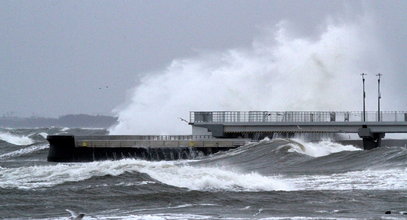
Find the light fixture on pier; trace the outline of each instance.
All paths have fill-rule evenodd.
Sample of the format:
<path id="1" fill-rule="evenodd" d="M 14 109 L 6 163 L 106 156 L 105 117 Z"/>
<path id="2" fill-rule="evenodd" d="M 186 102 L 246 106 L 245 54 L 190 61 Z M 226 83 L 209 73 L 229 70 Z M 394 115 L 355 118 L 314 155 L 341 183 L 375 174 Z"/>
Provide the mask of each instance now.
<path id="1" fill-rule="evenodd" d="M 364 76 L 368 74 L 362 73 L 361 76 L 362 76 L 363 90 L 363 119 L 364 123 L 366 120 L 366 116 L 365 101 L 366 96 L 365 89 L 365 80 Z"/>
<path id="2" fill-rule="evenodd" d="M 378 120 L 380 123 L 381 119 L 380 108 L 381 95 L 380 86 L 380 82 L 382 74 L 380 73 L 379 73 L 375 76 L 378 76 L 378 114 L 377 112 L 378 116 Z"/>

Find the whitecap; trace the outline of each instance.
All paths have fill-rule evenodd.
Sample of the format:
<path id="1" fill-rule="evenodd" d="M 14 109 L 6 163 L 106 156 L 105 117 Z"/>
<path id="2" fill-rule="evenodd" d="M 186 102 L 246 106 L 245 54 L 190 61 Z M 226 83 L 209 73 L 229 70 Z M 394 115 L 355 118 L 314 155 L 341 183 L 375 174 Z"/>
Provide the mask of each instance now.
<path id="1" fill-rule="evenodd" d="M 145 173 L 157 181 L 168 185 L 186 188 L 191 190 L 212 191 L 262 191 L 285 190 L 291 190 L 291 186 L 277 177 L 263 176 L 256 173 L 241 173 L 225 167 L 195 167 L 187 165 L 185 162 L 175 161 L 164 161 L 156 162 L 126 159 L 118 161 L 107 161 L 86 163 L 60 164 L 44 166 L 36 166 L 12 168 L 4 168 L 0 170 L 0 188 L 7 188 L 32 189 L 44 187 L 50 187 L 69 182 L 76 182 L 86 180 L 96 176 L 107 176 L 105 175 L 117 176 L 127 172 L 138 172 Z"/>
<path id="2" fill-rule="evenodd" d="M 0 140 L 2 140 L 15 145 L 29 145 L 34 143 L 34 141 L 30 138 L 27 136 L 23 136 L 17 135 L 7 132 L 0 132 Z"/>
<path id="3" fill-rule="evenodd" d="M 28 154 L 45 149 L 49 147 L 49 145 L 48 144 L 45 144 L 41 145 L 36 145 L 30 146 L 25 148 L 10 152 L 0 155 L 0 159 L 10 158 L 24 155 Z"/>
<path id="4" fill-rule="evenodd" d="M 333 142 L 330 140 L 323 140 L 319 142 L 309 142 L 299 139 L 291 139 L 289 145 L 291 148 L 287 151 L 291 152 L 295 152 L 308 155 L 314 157 L 319 157 L 326 156 L 333 153 L 336 153 L 344 151 L 359 151 L 363 150 L 352 145 L 345 145 L 338 143 Z"/>
<path id="5" fill-rule="evenodd" d="M 344 173 L 338 173 L 327 175 L 302 175 L 290 178 L 283 179 L 292 183 L 296 186 L 296 190 L 368 190 L 407 190 L 407 168 L 402 169 L 374 170 L 353 171 Z"/>

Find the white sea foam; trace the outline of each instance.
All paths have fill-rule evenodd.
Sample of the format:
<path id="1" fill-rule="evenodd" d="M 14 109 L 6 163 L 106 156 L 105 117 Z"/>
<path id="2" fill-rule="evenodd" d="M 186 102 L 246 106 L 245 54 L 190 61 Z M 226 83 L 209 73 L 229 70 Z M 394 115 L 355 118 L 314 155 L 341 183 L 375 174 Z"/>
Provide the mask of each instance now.
<path id="1" fill-rule="evenodd" d="M 99 214 L 90 216 L 85 214 L 84 220 L 86 219 L 93 220 L 93 219 L 98 220 L 103 219 L 110 220 L 114 219 L 127 220 L 166 220 L 170 219 L 175 220 L 196 219 L 198 220 L 201 219 L 214 219 L 213 216 L 205 215 L 191 214 L 183 213 L 185 214 L 171 213 L 166 213 L 144 214 L 128 214 L 114 213 L 118 210 L 114 210 L 115 212 L 113 213 L 103 214 Z M 50 218 L 40 219 L 43 220 L 65 220 L 68 218 L 66 217 L 61 217 L 57 218 L 53 217 L 55 218 Z M 237 218 L 232 218 L 235 219 Z"/>
<path id="2" fill-rule="evenodd" d="M 242 173 L 234 170 L 230 167 L 198 167 L 190 166 L 182 162 L 169 161 L 153 162 L 127 159 L 127 160 L 85 163 L 63 164 L 44 166 L 37 166 L 13 168 L 0 167 L 0 188 L 8 188 L 31 189 L 46 187 L 50 187 L 69 182 L 75 182 L 82 181 L 97 176 L 104 176 L 109 175 L 116 176 L 128 172 L 139 172 L 147 174 L 154 179 L 154 181 L 177 187 L 183 187 L 191 190 L 206 191 L 269 191 L 282 190 L 286 191 L 307 190 L 350 190 L 354 189 L 371 190 L 407 190 L 407 169 L 367 170 L 325 175 L 270 176 L 265 176 L 255 173 Z"/>
<path id="3" fill-rule="evenodd" d="M 296 186 L 296 190 L 352 190 L 356 189 L 363 190 L 407 190 L 407 168 L 402 169 L 373 170 L 356 171 L 327 175 L 307 175 L 290 178 L 283 179 L 292 183 Z"/>
<path id="4" fill-rule="evenodd" d="M 97 216 L 97 219 L 117 219 L 146 220 L 163 220 L 172 219 L 176 220 L 195 219 L 213 219 L 213 216 L 205 215 L 189 214 L 183 213 L 185 214 L 171 213 L 158 213 L 156 214 L 143 214 L 125 215 L 113 216 L 115 217 L 109 216 Z"/>
<path id="5" fill-rule="evenodd" d="M 95 176 L 100 176 L 111 175 L 116 176 L 128 172 L 139 172 L 147 174 L 156 180 L 162 183 L 178 187 L 184 187 L 193 190 L 205 190 L 256 191 L 291 190 L 291 186 L 275 177 L 262 176 L 256 173 L 239 173 L 226 168 L 193 167 L 179 162 L 171 162 L 165 161 L 157 162 L 153 162 L 138 160 L 122 160 L 118 161 L 108 161 L 87 163 L 65 164 L 61 164 L 46 166 L 38 166 L 14 168 L 0 168 L 0 188 L 9 188 L 30 189 L 42 187 L 51 187 L 62 183 L 82 181 Z"/>
<path id="6" fill-rule="evenodd" d="M 4 168 L 0 169 L 0 188 L 11 188 L 28 189 L 53 186 L 67 182 L 75 182 L 85 180 L 95 176 L 113 175 L 116 176 L 126 172 L 126 169 L 121 166 L 125 166 L 124 161 L 116 161 L 114 162 L 109 161 L 105 162 L 84 163 L 66 164 L 62 164 L 43 166 L 36 166 L 12 168 Z"/>
<path id="7" fill-rule="evenodd" d="M 10 152 L 0 155 L 0 159 L 3 159 L 15 157 L 28 154 L 41 150 L 48 148 L 49 148 L 49 146 L 48 144 L 44 144 L 42 145 L 35 145 L 27 147 L 14 151 Z"/>
<path id="8" fill-rule="evenodd" d="M 319 157 L 328 155 L 334 153 L 345 151 L 358 151 L 363 150 L 352 145 L 343 145 L 339 143 L 332 142 L 331 140 L 323 140 L 319 142 L 309 142 L 299 139 L 291 139 L 294 141 L 289 144 L 291 147 L 288 152 L 296 152 L 308 155 L 314 157 Z"/>
<path id="9" fill-rule="evenodd" d="M 9 143 L 16 145 L 29 145 L 34 143 L 34 141 L 30 138 L 27 136 L 16 135 L 9 132 L 0 132 L 0 139 Z"/>
<path id="10" fill-rule="evenodd" d="M 113 219 L 128 220 L 167 220 L 169 219 L 174 220 L 197 219 L 197 220 L 204 219 L 211 219 L 216 220 L 214 219 L 231 220 L 247 220 L 252 218 L 242 217 L 225 217 L 221 216 L 219 217 L 215 217 L 212 215 L 205 215 L 189 214 L 183 213 L 185 214 L 171 213 L 158 213 L 156 214 L 129 214 L 125 215 L 119 214 L 105 215 L 87 216 L 83 219 L 90 219 L 88 220 L 99 219 L 105 219 L 109 220 Z M 280 217 L 275 217 L 255 218 L 261 220 L 289 220 L 287 219 L 294 220 L 318 220 L 322 219 L 331 220 L 355 220 L 355 218 L 337 217 L 315 216 L 317 217 L 293 216 Z M 59 218 L 46 218 L 40 220 L 66 220 L 66 217 L 61 217 Z M 401 219 L 394 217 L 383 217 L 380 219 Z"/>
<path id="11" fill-rule="evenodd" d="M 146 173 L 153 178 L 163 183 L 174 186 L 187 188 L 193 190 L 198 190 L 211 191 L 215 190 L 238 191 L 263 191 L 286 190 L 292 190 L 292 187 L 287 183 L 281 180 L 277 177 L 262 176 L 262 175 L 255 173 L 242 173 L 230 171 L 230 168 L 222 167 L 224 168 L 180 166 L 167 169 L 150 169 L 149 167 L 145 167 L 139 171 Z"/>
<path id="12" fill-rule="evenodd" d="M 41 132 L 37 134 L 41 136 L 44 138 L 45 139 L 46 139 L 48 135 L 49 134 L 45 132 Z"/>

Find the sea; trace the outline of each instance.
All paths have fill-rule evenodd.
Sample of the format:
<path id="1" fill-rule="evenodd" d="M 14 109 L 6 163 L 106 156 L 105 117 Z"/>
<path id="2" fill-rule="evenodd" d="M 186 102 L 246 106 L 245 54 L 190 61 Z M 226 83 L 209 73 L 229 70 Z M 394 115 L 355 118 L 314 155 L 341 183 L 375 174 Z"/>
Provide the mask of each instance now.
<path id="1" fill-rule="evenodd" d="M 103 129 L 53 128 L 17 129 L 0 128 L 0 219 L 73 219 L 71 212 L 86 214 L 82 219 L 146 219 L 150 220 L 173 219 L 407 219 L 407 148 L 403 146 L 386 146 L 365 152 L 356 146 L 338 144 L 327 139 L 319 142 L 308 142 L 301 139 L 273 138 L 251 143 L 233 150 L 191 160 L 165 161 L 148 161 L 140 159 L 131 159 L 78 163 L 63 163 L 47 162 L 48 146 L 46 135 L 61 134 L 88 135 L 102 135 L 108 132 Z"/>

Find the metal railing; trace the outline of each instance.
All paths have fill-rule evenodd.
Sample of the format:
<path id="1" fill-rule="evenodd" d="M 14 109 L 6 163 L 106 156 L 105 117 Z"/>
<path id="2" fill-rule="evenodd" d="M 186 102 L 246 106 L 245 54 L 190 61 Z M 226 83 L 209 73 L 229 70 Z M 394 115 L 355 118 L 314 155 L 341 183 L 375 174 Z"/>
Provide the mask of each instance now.
<path id="1" fill-rule="evenodd" d="M 87 140 L 91 140 L 110 141 L 114 141 L 118 140 L 123 141 L 123 140 L 128 141 L 176 141 L 197 140 L 201 140 L 212 139 L 214 138 L 210 135 L 105 135 L 101 136 L 75 136 L 75 140 L 80 140 L 78 141 Z"/>
<path id="2" fill-rule="evenodd" d="M 215 111 L 211 112 L 190 112 L 190 123 L 252 123 L 250 122 L 258 123 L 281 122 L 363 122 L 363 111 L 342 111 L 338 112 L 316 111 L 288 111 L 284 112 L 266 111 Z M 380 111 L 380 122 L 407 122 L 407 111 Z M 366 112 L 366 122 L 377 122 L 379 118 L 377 112 Z"/>
<path id="3" fill-rule="evenodd" d="M 88 147 L 111 148 L 136 147 L 205 147 L 232 147 L 241 146 L 249 142 L 249 139 L 230 139 L 226 138 L 218 139 L 210 135 L 125 135 L 127 136 L 119 135 L 111 135 L 107 136 L 75 136 L 75 147 Z"/>

